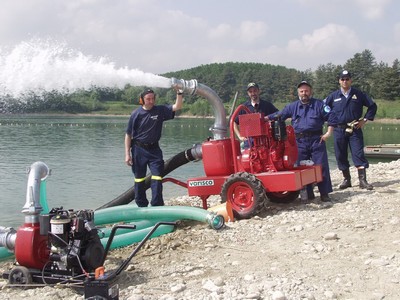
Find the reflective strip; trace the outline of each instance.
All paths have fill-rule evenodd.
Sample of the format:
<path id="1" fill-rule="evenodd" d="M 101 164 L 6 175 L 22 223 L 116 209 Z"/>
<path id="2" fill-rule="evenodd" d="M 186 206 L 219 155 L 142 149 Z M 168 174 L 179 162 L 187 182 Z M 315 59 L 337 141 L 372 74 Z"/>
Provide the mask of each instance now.
<path id="1" fill-rule="evenodd" d="M 135 178 L 134 181 L 138 183 L 145 181 L 146 178 Z"/>
<path id="2" fill-rule="evenodd" d="M 153 175 L 152 174 L 151 179 L 156 180 L 162 180 L 162 177 L 161 176 L 157 176 Z"/>

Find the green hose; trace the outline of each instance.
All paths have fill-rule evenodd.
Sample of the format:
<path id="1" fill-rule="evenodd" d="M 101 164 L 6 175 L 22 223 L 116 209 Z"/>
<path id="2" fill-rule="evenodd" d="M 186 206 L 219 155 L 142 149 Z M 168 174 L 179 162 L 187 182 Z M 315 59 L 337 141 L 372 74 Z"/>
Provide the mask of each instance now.
<path id="1" fill-rule="evenodd" d="M 178 206 L 167 206 L 145 207 L 138 207 L 131 204 L 117 206 L 101 209 L 94 212 L 95 216 L 94 219 L 96 225 L 101 225 L 120 222 L 123 221 L 144 220 L 170 221 L 183 220 L 193 220 L 208 223 L 212 228 L 217 230 L 222 228 L 224 225 L 224 217 L 198 207 Z"/>
<path id="2" fill-rule="evenodd" d="M 146 228 L 151 227 L 153 227 L 159 221 L 153 220 L 139 220 L 137 221 L 131 222 L 127 222 L 127 224 L 131 225 L 135 225 L 136 227 L 135 231 Z M 96 226 L 99 231 L 99 234 L 100 238 L 105 238 L 109 237 L 112 229 L 112 227 L 102 227 Z M 120 229 L 116 231 L 115 235 L 120 235 L 125 233 L 132 232 L 132 230 L 128 229 Z"/>
<path id="3" fill-rule="evenodd" d="M 9 250 L 4 247 L 0 247 L 0 261 L 7 259 L 14 255 L 14 253 L 10 252 L 9 251 Z"/>
<path id="4" fill-rule="evenodd" d="M 135 243 L 141 242 L 146 235 L 153 229 L 153 226 L 138 230 L 134 230 L 129 233 L 120 234 L 114 236 L 110 249 L 113 249 L 121 247 L 125 247 Z M 153 238 L 163 234 L 171 233 L 174 229 L 174 225 L 160 225 L 155 231 L 150 238 Z M 106 238 L 102 238 L 101 241 L 102 244 L 105 248 L 108 241 L 108 237 Z"/>
<path id="5" fill-rule="evenodd" d="M 41 180 L 40 189 L 40 204 L 42 207 L 41 215 L 42 214 L 47 214 L 49 213 L 49 209 L 47 201 L 46 192 L 46 180 Z"/>

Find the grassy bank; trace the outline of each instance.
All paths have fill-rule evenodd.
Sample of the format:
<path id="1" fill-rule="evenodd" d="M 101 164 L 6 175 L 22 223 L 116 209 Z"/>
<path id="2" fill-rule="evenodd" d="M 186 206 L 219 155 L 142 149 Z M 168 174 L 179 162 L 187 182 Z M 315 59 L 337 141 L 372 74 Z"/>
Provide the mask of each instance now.
<path id="1" fill-rule="evenodd" d="M 378 119 L 389 119 L 400 120 L 400 101 L 394 101 L 376 100 L 378 107 L 378 111 L 376 117 Z M 139 105 L 129 105 L 125 103 L 121 102 L 104 102 L 104 110 L 97 110 L 92 112 L 92 114 L 103 115 L 130 115 L 133 109 L 137 108 Z M 189 112 L 184 114 L 188 116 L 192 116 L 190 108 L 191 104 L 186 104 L 186 108 L 185 110 Z M 284 103 L 275 103 L 278 109 L 282 109 L 286 104 Z M 229 105 L 225 105 L 227 113 L 230 111 Z"/>

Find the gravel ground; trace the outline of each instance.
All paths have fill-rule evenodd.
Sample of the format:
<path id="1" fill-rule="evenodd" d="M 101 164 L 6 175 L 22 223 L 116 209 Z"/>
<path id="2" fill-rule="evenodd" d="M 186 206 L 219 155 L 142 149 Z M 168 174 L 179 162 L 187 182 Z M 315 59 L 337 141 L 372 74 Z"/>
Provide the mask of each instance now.
<path id="1" fill-rule="evenodd" d="M 371 165 L 367 172 L 368 180 L 376 188 L 371 191 L 359 189 L 356 169 L 352 169 L 353 187 L 345 190 L 334 189 L 331 203 L 321 203 L 317 198 L 309 203 L 303 203 L 299 200 L 287 205 L 269 205 L 260 215 L 250 219 L 227 223 L 224 229 L 217 231 L 210 228 L 206 224 L 183 220 L 174 232 L 150 240 L 134 258 L 129 266 L 118 278 L 120 299 L 135 300 L 160 299 L 274 299 L 400 299 L 400 160 Z M 1 299 L 84 299 L 82 295 L 71 289 L 63 287 L 43 287 L 31 289 L 9 288 L 5 280 L 0 280 Z M 132 252 L 132 246 L 112 251 L 106 263 L 106 269 L 114 269 Z M 182 197 L 168 201 L 170 205 L 201 205 L 199 200 Z M 338 170 L 332 170 L 331 174 L 335 187 L 343 180 Z M 12 262 L 3 262 L 0 266 L 2 272 L 11 267 Z M 215 204 L 220 200 L 216 197 L 209 201 Z"/>

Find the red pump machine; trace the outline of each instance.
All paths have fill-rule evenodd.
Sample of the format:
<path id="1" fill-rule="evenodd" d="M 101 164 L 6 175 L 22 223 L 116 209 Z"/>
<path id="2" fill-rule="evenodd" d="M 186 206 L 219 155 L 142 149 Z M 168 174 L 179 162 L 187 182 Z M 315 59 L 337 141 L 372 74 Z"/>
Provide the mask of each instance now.
<path id="1" fill-rule="evenodd" d="M 221 195 L 222 202 L 230 202 L 234 215 L 239 218 L 248 218 L 258 213 L 264 206 L 267 201 L 288 203 L 296 199 L 304 186 L 322 181 L 322 171 L 320 165 L 306 166 L 296 166 L 298 154 L 296 141 L 293 127 L 280 120 L 274 121 L 265 121 L 263 113 L 251 113 L 245 106 L 240 105 L 233 114 L 230 121 L 230 138 L 215 140 L 208 140 L 202 144 L 203 163 L 206 176 L 187 179 L 188 195 L 201 197 L 203 201 L 203 206 L 206 206 L 206 199 L 212 195 Z M 239 118 L 241 136 L 247 137 L 251 144 L 249 148 L 242 151 L 240 147 L 240 142 L 235 138 L 234 129 L 234 119 Z M 244 110 L 248 113 L 239 115 L 240 110 Z"/>

